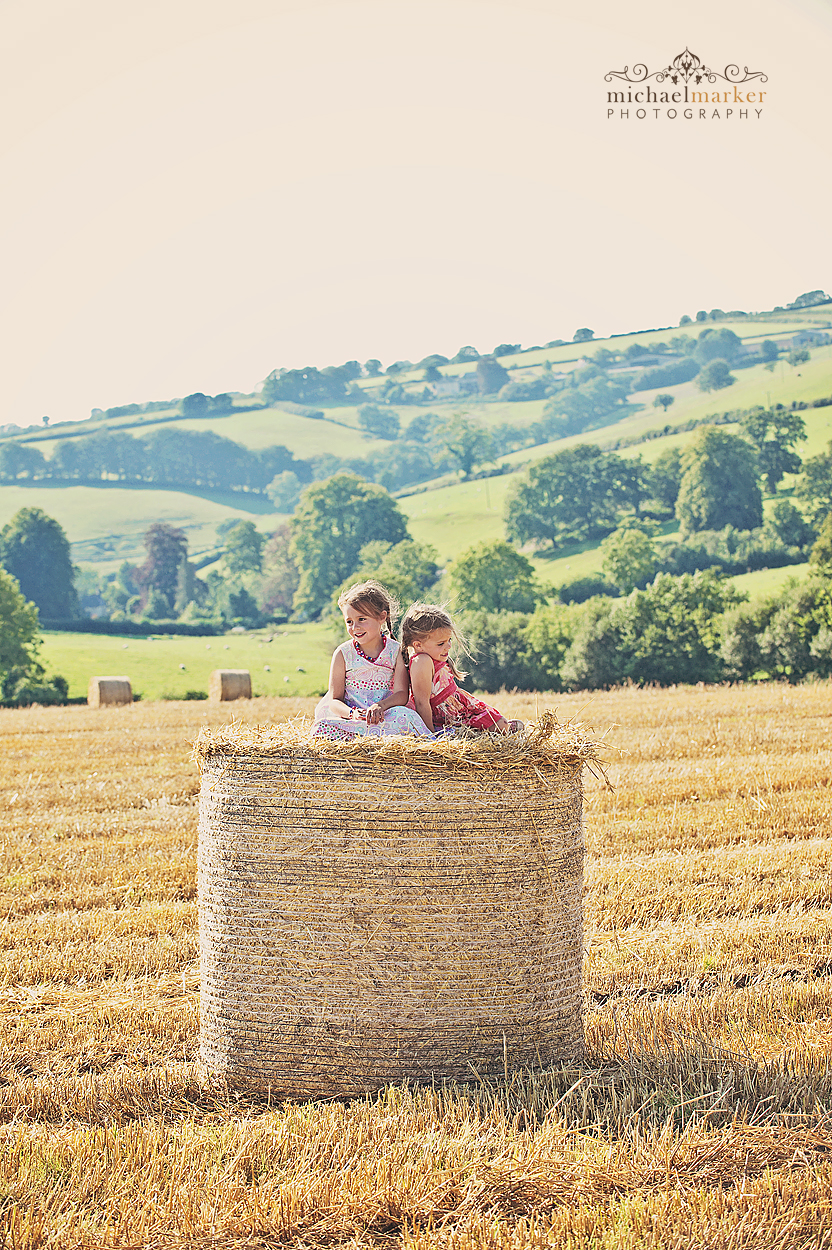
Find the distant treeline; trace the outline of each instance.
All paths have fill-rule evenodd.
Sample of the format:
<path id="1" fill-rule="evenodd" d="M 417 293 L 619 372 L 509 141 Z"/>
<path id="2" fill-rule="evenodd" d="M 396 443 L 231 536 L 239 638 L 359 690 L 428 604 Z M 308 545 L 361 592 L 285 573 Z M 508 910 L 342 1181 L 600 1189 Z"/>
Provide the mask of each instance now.
<path id="1" fill-rule="evenodd" d="M 263 492 L 276 475 L 290 470 L 304 484 L 312 480 L 312 470 L 308 462 L 296 459 L 286 447 L 279 444 L 256 451 L 209 431 L 196 431 L 177 428 L 159 428 L 144 437 L 135 437 L 128 433 L 103 431 L 59 442 L 48 460 L 36 446 L 14 442 L 0 443 L 0 482 L 49 481 L 79 483 L 116 482 L 154 484 L 170 488 L 186 487 Z"/>

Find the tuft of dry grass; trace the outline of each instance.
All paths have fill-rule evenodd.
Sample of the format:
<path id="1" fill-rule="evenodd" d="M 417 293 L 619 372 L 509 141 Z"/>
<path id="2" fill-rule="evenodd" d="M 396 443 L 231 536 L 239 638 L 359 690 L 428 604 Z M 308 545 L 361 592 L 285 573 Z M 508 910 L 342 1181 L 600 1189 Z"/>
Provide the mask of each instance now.
<path id="1" fill-rule="evenodd" d="M 19 1247 L 175 1247 L 372 1246 L 474 1248 L 773 1250 L 832 1246 L 832 893 L 830 826 L 832 739 L 829 684 L 653 690 L 553 697 L 499 696 L 501 711 L 531 720 L 554 704 L 561 721 L 582 722 L 591 741 L 614 723 L 610 781 L 587 774 L 586 1061 L 427 1089 L 399 1085 L 355 1101 L 277 1104 L 206 1082 L 197 1068 L 198 988 L 195 876 L 197 772 L 190 746 L 202 726 L 223 727 L 230 715 L 251 727 L 311 714 L 312 700 L 260 700 L 230 707 L 192 703 L 1 711 L 0 858 L 0 1245 Z"/>

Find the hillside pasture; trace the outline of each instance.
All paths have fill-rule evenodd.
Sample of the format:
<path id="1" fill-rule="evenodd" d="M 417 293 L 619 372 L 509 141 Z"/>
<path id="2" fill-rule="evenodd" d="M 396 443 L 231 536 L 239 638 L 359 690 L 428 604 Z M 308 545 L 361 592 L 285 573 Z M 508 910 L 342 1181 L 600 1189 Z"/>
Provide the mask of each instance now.
<path id="1" fill-rule="evenodd" d="M 0 1234 L 15 1250 L 66 1250 L 74 1246 L 356 1247 L 624 1250 L 718 1246 L 736 1250 L 823 1250 L 832 1227 L 832 890 L 830 685 L 613 691 L 605 694 L 499 699 L 506 714 L 529 716 L 550 703 L 602 731 L 612 724 L 609 773 L 614 789 L 586 776 L 586 1053 L 547 1071 L 516 1073 L 452 1086 L 390 1087 L 372 1098 L 280 1106 L 225 1090 L 198 1068 L 199 974 L 195 867 L 198 777 L 190 746 L 199 727 L 237 717 L 259 724 L 311 711 L 311 700 L 262 700 L 228 706 L 187 703 L 0 711 L 4 766 L 0 781 L 4 826 L 0 962 Z"/>
<path id="2" fill-rule="evenodd" d="M 831 323 L 828 306 L 812 309 L 788 311 L 784 314 L 766 314 L 724 319 L 715 323 L 710 321 L 682 326 L 633 331 L 579 343 L 566 341 L 559 347 L 542 347 L 535 351 L 525 350 L 519 353 L 497 358 L 504 367 L 515 366 L 521 370 L 548 362 L 558 371 L 570 371 L 582 358 L 589 358 L 601 347 L 620 353 L 633 343 L 646 347 L 655 342 L 669 342 L 670 338 L 684 333 L 696 339 L 705 328 L 729 328 L 745 341 L 758 342 L 766 338 L 792 334 L 802 329 L 829 329 Z M 476 361 L 440 366 L 440 372 L 445 376 L 453 377 L 475 369 Z M 423 370 L 415 369 L 396 376 L 397 382 L 414 383 L 421 381 Z M 361 378 L 357 384 L 363 389 L 372 390 L 383 382 L 385 378 Z M 489 349 L 479 346 L 480 354 L 485 356 Z"/>
<path id="3" fill-rule="evenodd" d="M 151 523 L 161 521 L 182 528 L 187 534 L 191 558 L 216 547 L 216 524 L 228 519 L 253 520 L 262 531 L 272 532 L 286 517 L 275 512 L 267 498 L 249 493 L 202 491 L 196 488 L 185 491 L 166 490 L 155 487 L 130 487 L 117 484 L 58 486 L 36 483 L 31 486 L 0 484 L 0 525 L 5 524 L 22 507 L 39 507 L 60 522 L 70 539 L 74 561 L 93 562 L 98 571 L 115 568 L 125 559 L 140 562 L 145 558 L 142 537 Z"/>
<path id="4" fill-rule="evenodd" d="M 366 456 L 371 451 L 390 446 L 389 442 L 377 439 L 368 439 L 357 424 L 356 409 L 328 408 L 326 420 L 304 417 L 275 408 L 265 408 L 226 417 L 210 417 L 171 422 L 173 426 L 187 430 L 210 431 L 256 450 L 275 445 L 285 446 L 298 458 L 310 458 L 316 455 L 330 454 L 345 458 Z"/>
<path id="5" fill-rule="evenodd" d="M 541 457 L 570 446 L 588 442 L 603 445 L 641 437 L 648 432 L 670 427 L 667 437 L 686 441 L 693 435 L 689 432 L 673 434 L 674 427 L 692 420 L 702 421 L 725 412 L 762 405 L 768 407 L 779 402 L 790 404 L 793 400 L 807 402 L 832 395 L 832 345 L 812 349 L 810 362 L 794 367 L 781 360 L 772 373 L 762 365 L 735 370 L 735 385 L 716 392 L 702 393 L 694 381 L 633 393 L 629 398 L 630 407 L 638 405 L 637 411 L 602 427 L 531 448 L 522 449 L 502 456 L 501 463 L 517 464 Z M 825 446 L 823 439 L 832 417 L 832 407 L 803 410 L 809 440 L 798 447 L 801 455 L 815 454 Z M 653 400 L 658 393 L 668 393 L 674 397 L 674 404 L 666 412 L 653 406 Z M 622 454 L 642 455 L 664 440 L 658 439 L 632 448 L 622 448 Z"/>

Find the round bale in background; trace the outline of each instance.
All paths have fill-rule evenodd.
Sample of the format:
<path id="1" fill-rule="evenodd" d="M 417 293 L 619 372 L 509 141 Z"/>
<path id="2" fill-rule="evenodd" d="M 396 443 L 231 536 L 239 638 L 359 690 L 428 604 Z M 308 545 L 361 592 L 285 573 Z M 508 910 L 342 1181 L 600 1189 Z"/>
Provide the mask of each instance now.
<path id="1" fill-rule="evenodd" d="M 209 681 L 209 700 L 219 702 L 240 699 L 251 699 L 252 695 L 251 678 L 249 670 L 235 669 L 217 669 L 211 673 Z"/>
<path id="2" fill-rule="evenodd" d="M 88 706 L 95 707 L 110 705 L 131 704 L 133 700 L 131 684 L 128 676 L 94 676 L 90 678 L 87 699 Z"/>
<path id="3" fill-rule="evenodd" d="M 207 1070 L 239 1088 L 301 1098 L 360 1094 L 400 1080 L 463 1079 L 579 1058 L 583 1048 L 581 969 L 583 859 L 582 766 L 596 758 L 594 743 L 549 715 L 525 734 L 437 740 L 367 737 L 348 744 L 314 740 L 294 726 L 204 728 L 196 746 L 202 774 L 198 855 L 201 965 L 201 1060 Z"/>

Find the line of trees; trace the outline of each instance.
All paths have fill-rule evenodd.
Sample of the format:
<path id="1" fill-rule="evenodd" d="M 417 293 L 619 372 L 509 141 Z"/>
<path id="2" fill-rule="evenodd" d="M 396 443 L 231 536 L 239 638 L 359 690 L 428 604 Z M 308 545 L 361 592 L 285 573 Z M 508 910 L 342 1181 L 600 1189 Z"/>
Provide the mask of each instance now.
<path id="1" fill-rule="evenodd" d="M 40 449 L 30 444 L 6 441 L 0 442 L 0 481 L 10 483 L 49 481 L 76 483 L 119 482 L 154 485 L 263 492 L 278 473 L 291 470 L 303 483 L 312 480 L 312 469 L 305 460 L 297 460 L 284 446 L 276 445 L 255 451 L 213 432 L 163 427 L 154 430 L 144 437 L 135 437 L 123 431 L 103 431 L 59 441 L 51 458 L 46 459 Z"/>

